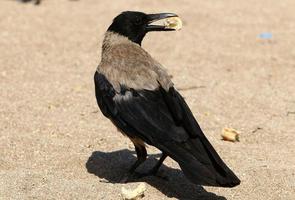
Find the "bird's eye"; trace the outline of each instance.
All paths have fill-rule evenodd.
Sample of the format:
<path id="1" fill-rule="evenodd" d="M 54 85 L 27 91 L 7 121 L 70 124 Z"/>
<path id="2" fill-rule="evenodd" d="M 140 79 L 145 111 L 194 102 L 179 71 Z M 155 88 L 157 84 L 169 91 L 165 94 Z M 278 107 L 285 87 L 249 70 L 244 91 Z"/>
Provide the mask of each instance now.
<path id="1" fill-rule="evenodd" d="M 136 26 L 137 25 L 141 25 L 142 23 L 142 19 L 140 18 L 136 18 L 134 22 Z"/>

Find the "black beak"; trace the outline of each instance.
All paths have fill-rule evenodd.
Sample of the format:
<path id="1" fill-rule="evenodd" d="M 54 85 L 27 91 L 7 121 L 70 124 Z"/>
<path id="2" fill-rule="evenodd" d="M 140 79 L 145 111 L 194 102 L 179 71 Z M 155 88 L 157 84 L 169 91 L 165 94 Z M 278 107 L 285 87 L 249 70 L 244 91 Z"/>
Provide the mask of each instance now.
<path id="1" fill-rule="evenodd" d="M 174 31 L 175 29 L 167 27 L 168 26 L 162 25 L 155 25 L 151 24 L 151 23 L 164 19 L 172 17 L 177 17 L 179 16 L 173 13 L 160 13 L 158 14 L 149 14 L 148 17 L 148 24 L 146 28 L 147 32 L 152 31 Z"/>

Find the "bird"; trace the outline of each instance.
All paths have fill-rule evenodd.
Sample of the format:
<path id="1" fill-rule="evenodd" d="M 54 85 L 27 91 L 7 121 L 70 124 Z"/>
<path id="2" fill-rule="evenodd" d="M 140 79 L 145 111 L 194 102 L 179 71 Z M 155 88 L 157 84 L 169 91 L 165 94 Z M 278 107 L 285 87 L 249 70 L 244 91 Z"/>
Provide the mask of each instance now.
<path id="1" fill-rule="evenodd" d="M 204 134 L 185 100 L 177 90 L 169 75 L 167 70 L 146 51 L 142 48 L 141 44 L 147 33 L 154 31 L 171 31 L 176 30 L 164 24 L 155 24 L 157 21 L 166 20 L 173 17 L 178 17 L 178 15 L 173 13 L 168 13 L 148 14 L 137 11 L 124 11 L 114 18 L 111 24 L 105 33 L 102 45 L 101 60 L 94 74 L 95 94 L 98 106 L 104 116 L 110 120 L 122 134 L 126 136 L 133 142 L 137 156 L 137 160 L 130 168 L 127 173 L 123 175 L 122 182 L 126 182 L 135 177 L 140 177 L 156 175 L 164 160 L 169 157 L 178 163 L 186 178 L 193 183 L 199 185 L 222 187 L 233 187 L 240 184 L 240 180 L 228 166 L 223 161 L 217 153 Z M 146 145 L 154 146 L 162 152 L 161 156 L 155 165 L 147 172 L 137 176 L 136 168 L 142 164 L 147 158 Z"/>

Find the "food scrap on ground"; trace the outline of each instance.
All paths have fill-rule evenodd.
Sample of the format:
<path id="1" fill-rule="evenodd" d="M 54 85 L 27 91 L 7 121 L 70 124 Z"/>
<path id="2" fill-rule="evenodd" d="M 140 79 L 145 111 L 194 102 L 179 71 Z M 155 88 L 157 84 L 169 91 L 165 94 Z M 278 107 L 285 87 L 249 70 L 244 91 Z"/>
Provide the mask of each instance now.
<path id="1" fill-rule="evenodd" d="M 121 189 L 121 195 L 123 200 L 138 200 L 144 197 L 144 192 L 146 191 L 146 187 L 145 183 L 140 183 L 137 187 L 137 188 L 133 190 L 127 189 L 123 187 Z"/>
<path id="2" fill-rule="evenodd" d="M 235 142 L 239 142 L 239 135 L 240 133 L 236 130 L 232 128 L 225 128 L 222 130 L 222 134 L 221 135 L 223 140 L 228 141 Z"/>

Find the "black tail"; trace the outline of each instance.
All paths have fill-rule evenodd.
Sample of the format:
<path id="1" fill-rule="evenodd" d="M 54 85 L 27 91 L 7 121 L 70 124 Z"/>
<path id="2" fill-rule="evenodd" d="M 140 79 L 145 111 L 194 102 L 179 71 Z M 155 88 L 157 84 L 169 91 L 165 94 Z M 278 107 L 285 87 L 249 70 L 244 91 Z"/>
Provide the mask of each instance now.
<path id="1" fill-rule="evenodd" d="M 199 185 L 215 186 L 224 187 L 233 187 L 239 185 L 240 181 L 236 175 L 228 168 L 218 155 L 206 138 L 201 139 L 196 138 L 190 139 L 186 142 L 181 144 L 179 143 L 170 143 L 165 146 L 163 150 L 173 159 L 178 162 L 183 172 L 188 179 L 192 182 Z"/>
<path id="2" fill-rule="evenodd" d="M 193 182 L 197 183 L 198 181 L 203 182 L 202 185 L 216 186 L 227 187 L 233 187 L 240 184 L 240 181 L 236 175 L 226 166 L 212 146 L 206 138 L 199 139 L 192 139 L 187 142 L 188 151 L 193 155 L 194 159 L 189 162 L 179 162 L 180 166 L 186 176 Z M 210 175 L 203 177 L 203 173 L 196 170 L 190 165 L 195 162 L 203 164 L 202 168 Z"/>
<path id="3" fill-rule="evenodd" d="M 227 167 L 205 136 L 185 101 L 179 93 L 172 88 L 169 93 L 163 92 L 163 95 L 170 109 L 177 122 L 182 125 L 190 136 L 187 141 L 180 143 L 175 143 L 171 141 L 165 144 L 163 150 L 172 158 L 178 162 L 185 175 L 194 183 L 202 185 L 228 187 L 233 187 L 240 184 L 240 181 L 236 175 Z"/>

